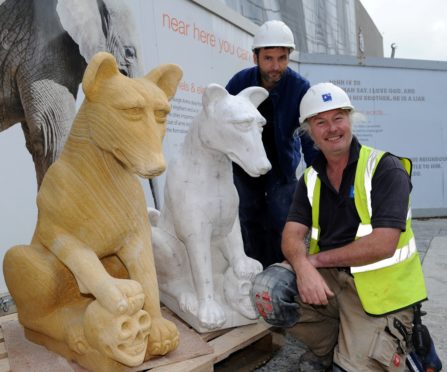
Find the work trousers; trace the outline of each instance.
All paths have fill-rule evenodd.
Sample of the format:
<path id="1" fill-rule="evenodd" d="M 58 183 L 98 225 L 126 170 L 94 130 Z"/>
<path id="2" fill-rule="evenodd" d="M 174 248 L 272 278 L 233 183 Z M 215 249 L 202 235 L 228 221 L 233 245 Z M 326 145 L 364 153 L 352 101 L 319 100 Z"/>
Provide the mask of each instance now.
<path id="1" fill-rule="evenodd" d="M 288 332 L 307 345 L 315 355 L 327 359 L 333 352 L 333 359 L 334 363 L 347 371 L 359 372 L 364 371 L 404 371 L 406 356 L 408 348 L 405 332 L 409 335 L 412 327 L 413 315 L 412 309 L 406 309 L 386 316 L 370 316 L 364 312 L 352 277 L 349 273 L 335 269 L 318 269 L 334 295 L 326 306 L 317 306 L 305 304 L 300 301 L 298 294 L 290 293 L 291 288 L 296 288 L 292 282 L 288 284 L 284 282 L 279 286 L 274 284 L 275 279 L 289 281 L 296 280 L 296 276 L 276 271 L 274 266 L 281 266 L 293 272 L 289 264 L 282 264 L 272 266 L 260 274 L 260 278 L 256 278 L 254 286 L 256 293 L 264 295 L 264 300 L 268 296 L 272 302 L 284 302 L 284 296 L 274 292 L 286 289 L 287 295 L 291 301 L 297 301 L 298 323 L 292 327 L 288 328 Z M 266 309 L 265 303 L 260 303 L 259 298 L 255 299 L 258 309 Z M 284 318 L 284 313 L 278 313 L 278 317 L 286 323 L 290 321 L 290 316 Z M 262 283 L 271 283 L 263 292 Z M 273 305 L 271 309 L 275 312 L 278 307 Z M 270 318 L 275 318 L 275 314 L 268 314 Z M 263 274 L 271 277 L 262 279 Z M 275 325 L 280 325 L 275 321 Z"/>
<path id="2" fill-rule="evenodd" d="M 276 175 L 273 170 L 262 176 L 254 178 L 250 176 L 238 166 L 234 163 L 233 168 L 234 180 L 239 196 L 239 214 L 241 229 L 245 252 L 248 256 L 261 262 L 264 268 L 274 263 L 281 262 L 284 260 L 281 249 L 281 238 L 290 205 L 292 201 L 297 182 L 296 178 L 287 182 L 282 178 Z"/>

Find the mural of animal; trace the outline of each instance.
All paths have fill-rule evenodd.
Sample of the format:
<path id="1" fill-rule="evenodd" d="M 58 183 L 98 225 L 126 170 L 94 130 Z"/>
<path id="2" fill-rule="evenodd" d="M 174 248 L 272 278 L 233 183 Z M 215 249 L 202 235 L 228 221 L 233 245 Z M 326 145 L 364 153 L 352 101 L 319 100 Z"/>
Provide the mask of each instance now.
<path id="1" fill-rule="evenodd" d="M 257 317 L 248 295 L 255 275 L 262 270 L 261 263 L 245 256 L 238 217 L 238 195 L 233 182 L 232 161 L 238 164 L 250 175 L 255 177 L 270 171 L 271 165 L 266 156 L 261 137 L 262 127 L 266 122 L 256 108 L 268 96 L 268 92 L 260 87 L 247 88 L 236 96 L 232 96 L 220 85 L 210 84 L 203 94 L 203 109 L 194 120 L 177 157 L 169 164 L 164 192 L 164 204 L 160 212 L 154 210 L 150 211 L 153 228 L 153 245 L 162 302 L 200 331 L 208 331 L 215 328 L 237 326 Z"/>
<path id="2" fill-rule="evenodd" d="M 19 319 L 29 339 L 78 362 L 90 370 L 101 371 L 120 370 L 125 365 L 136 365 L 153 355 L 165 354 L 176 347 L 179 340 L 176 326 L 161 316 L 158 287 L 151 245 L 151 229 L 145 205 L 144 193 L 137 176 L 148 178 L 156 176 L 165 170 L 162 142 L 166 129 L 167 116 L 170 110 L 169 101 L 174 95 L 182 75 L 181 69 L 175 65 L 160 65 L 141 79 L 131 79 L 119 73 L 114 56 L 101 52 L 94 56 L 84 75 L 83 88 L 86 97 L 77 115 L 63 151 L 45 176 L 37 196 L 38 220 L 31 244 L 12 247 L 5 255 L 3 268 L 7 286 L 17 306 Z"/>
<path id="3" fill-rule="evenodd" d="M 75 103 L 79 85 L 88 62 L 96 52 L 107 51 L 114 55 L 118 63 L 120 72 L 128 76 L 139 76 L 142 70 L 138 52 L 138 41 L 130 11 L 123 0 L 2 0 L 0 7 L 0 132 L 7 129 L 16 123 L 20 123 L 26 139 L 26 146 L 32 156 L 34 162 L 38 188 L 48 167 L 58 158 L 67 137 L 76 112 Z"/>

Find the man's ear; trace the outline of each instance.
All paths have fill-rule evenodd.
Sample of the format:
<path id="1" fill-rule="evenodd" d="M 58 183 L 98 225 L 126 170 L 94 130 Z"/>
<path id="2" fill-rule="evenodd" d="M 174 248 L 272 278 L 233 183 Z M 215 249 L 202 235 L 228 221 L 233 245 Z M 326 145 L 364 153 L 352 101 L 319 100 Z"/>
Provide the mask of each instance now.
<path id="1" fill-rule="evenodd" d="M 258 57 L 256 53 L 254 51 L 253 54 L 253 60 L 256 65 L 258 65 L 258 58 L 256 57 Z"/>

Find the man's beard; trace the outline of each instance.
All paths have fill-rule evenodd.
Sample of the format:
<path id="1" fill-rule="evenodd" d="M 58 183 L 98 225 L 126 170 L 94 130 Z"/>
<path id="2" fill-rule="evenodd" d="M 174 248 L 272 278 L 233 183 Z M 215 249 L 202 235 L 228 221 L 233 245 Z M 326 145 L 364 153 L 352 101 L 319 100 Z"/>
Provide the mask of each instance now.
<path id="1" fill-rule="evenodd" d="M 276 83 L 281 79 L 284 74 L 284 71 L 275 73 L 270 73 L 262 72 L 261 70 L 261 79 L 269 83 Z"/>

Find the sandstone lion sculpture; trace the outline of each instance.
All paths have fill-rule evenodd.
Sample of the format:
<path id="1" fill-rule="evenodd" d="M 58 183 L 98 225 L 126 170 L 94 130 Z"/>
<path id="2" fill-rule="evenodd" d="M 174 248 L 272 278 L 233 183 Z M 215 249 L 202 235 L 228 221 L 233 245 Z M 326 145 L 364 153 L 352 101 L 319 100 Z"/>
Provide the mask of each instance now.
<path id="1" fill-rule="evenodd" d="M 15 246 L 8 251 L 4 259 L 4 273 L 8 288 L 17 306 L 19 320 L 24 327 L 26 337 L 94 371 L 119 371 L 129 366 L 137 366 L 154 355 L 166 354 L 178 346 L 179 338 L 177 327 L 161 316 L 158 287 L 151 244 L 151 232 L 143 191 L 137 176 L 148 178 L 156 176 L 165 170 L 165 162 L 162 151 L 162 142 L 166 129 L 166 122 L 170 107 L 169 101 L 174 95 L 182 75 L 181 69 L 175 65 L 161 65 L 140 79 L 131 79 L 120 74 L 114 57 L 102 51 L 94 56 L 84 75 L 83 88 L 86 97 L 76 117 L 61 156 L 49 169 L 45 176 L 37 197 L 38 215 L 37 225 L 30 245 Z"/>
<path id="2" fill-rule="evenodd" d="M 238 215 L 238 195 L 233 182 L 232 161 L 238 164 L 249 174 L 254 177 L 264 174 L 272 168 L 263 146 L 261 134 L 265 120 L 256 108 L 269 94 L 262 87 L 250 87 L 235 96 L 230 95 L 221 85 L 211 84 L 206 89 L 203 96 L 203 109 L 194 120 L 177 157 L 169 164 L 164 192 L 164 204 L 160 212 L 150 210 L 153 235 L 153 245 L 162 302 L 200 332 L 252 323 L 258 317 L 249 297 L 253 279 L 262 269 L 261 263 L 245 256 Z"/>

